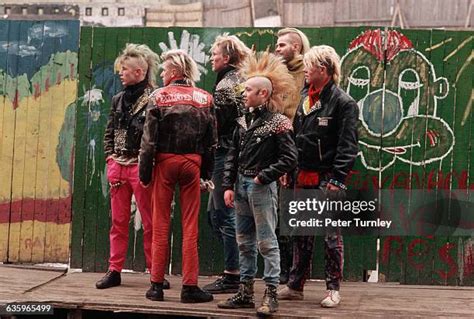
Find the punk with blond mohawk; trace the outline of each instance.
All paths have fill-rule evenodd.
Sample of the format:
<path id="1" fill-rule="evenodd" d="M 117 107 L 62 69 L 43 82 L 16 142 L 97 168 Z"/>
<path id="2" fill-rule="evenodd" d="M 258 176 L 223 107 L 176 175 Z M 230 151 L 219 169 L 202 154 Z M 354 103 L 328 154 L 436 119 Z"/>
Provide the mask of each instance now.
<path id="1" fill-rule="evenodd" d="M 114 65 L 116 70 L 120 70 L 121 66 L 125 61 L 129 61 L 131 59 L 135 59 L 138 66 L 143 70 L 150 85 L 156 85 L 156 80 L 158 73 L 160 60 L 159 56 L 146 45 L 144 44 L 135 44 L 131 43 L 126 45 L 121 54 L 121 55 L 116 58 Z"/>
<path id="2" fill-rule="evenodd" d="M 273 54 L 268 52 L 260 52 L 250 55 L 244 62 L 240 72 L 243 78 L 247 79 L 256 78 L 262 78 L 267 79 L 270 85 L 269 89 L 268 108 L 271 112 L 275 112 L 282 113 L 284 105 L 283 101 L 286 96 L 294 94 L 297 88 L 296 87 L 294 79 L 280 58 Z"/>
<path id="3" fill-rule="evenodd" d="M 146 45 L 142 44 L 127 44 L 115 62 L 115 68 L 119 74 L 123 89 L 112 98 L 109 116 L 104 138 L 104 151 L 106 159 L 107 177 L 110 187 L 111 215 L 110 244 L 110 254 L 108 272 L 96 284 L 96 289 L 104 289 L 121 285 L 121 274 L 127 255 L 132 194 L 134 195 L 143 226 L 143 241 L 145 256 L 146 268 L 150 270 L 152 255 L 151 249 L 152 243 L 152 224 L 151 191 L 140 184 L 138 178 L 138 158 L 146 113 L 146 108 L 153 90 L 159 64 L 159 56 Z M 169 283 L 165 282 L 165 287 L 169 288 Z"/>
<path id="4" fill-rule="evenodd" d="M 240 271 L 240 284 L 238 292 L 232 297 L 217 304 L 221 308 L 254 308 L 254 280 L 257 269 L 257 255 L 259 251 L 264 260 L 264 272 L 263 277 L 266 287 L 262 303 L 257 309 L 257 314 L 263 316 L 270 315 L 278 310 L 277 290 L 280 274 L 280 255 L 277 237 L 275 232 L 278 218 L 277 205 L 277 180 L 283 175 L 292 171 L 297 163 L 297 151 L 293 138 L 291 121 L 284 115 L 276 112 L 281 110 L 282 98 L 294 89 L 293 78 L 281 60 L 269 52 L 265 52 L 250 56 L 244 63 L 241 72 L 246 81 L 243 96 L 246 112 L 237 119 L 237 126 L 234 131 L 232 144 L 226 157 L 222 187 L 225 191 L 224 200 L 227 206 L 236 208 L 236 236 L 239 249 Z"/>

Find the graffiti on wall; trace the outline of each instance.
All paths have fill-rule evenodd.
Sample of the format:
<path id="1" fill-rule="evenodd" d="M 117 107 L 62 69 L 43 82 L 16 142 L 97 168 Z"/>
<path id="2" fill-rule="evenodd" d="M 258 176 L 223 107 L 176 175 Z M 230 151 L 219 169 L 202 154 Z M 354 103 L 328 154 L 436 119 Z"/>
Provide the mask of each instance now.
<path id="1" fill-rule="evenodd" d="M 365 31 L 350 42 L 347 53 L 342 57 L 342 86 L 358 103 L 360 111 L 359 120 L 359 131 L 360 164 L 351 174 L 349 184 L 350 188 L 366 191 L 384 189 L 397 190 L 425 189 L 427 196 L 436 196 L 434 191 L 459 189 L 468 191 L 474 189 L 468 162 L 472 160 L 465 151 L 467 145 L 461 146 L 456 142 L 472 135 L 469 131 L 469 118 L 472 106 L 472 85 L 467 85 L 468 93 L 459 88 L 461 79 L 466 77 L 468 66 L 474 56 L 472 51 L 466 60 L 460 58 L 450 78 L 438 75 L 446 71 L 446 64 L 473 40 L 471 35 L 458 44 L 446 50 L 444 56 L 437 55 L 439 63 L 434 64 L 425 54 L 441 48 L 453 41 L 453 37 L 446 37 L 426 48 L 417 48 L 410 38 L 395 30 L 384 31 L 377 29 Z M 436 284 L 455 280 L 459 285 L 474 278 L 473 239 L 472 235 L 465 238 L 459 237 L 444 241 L 432 236 L 409 238 L 394 236 L 384 238 L 380 258 L 382 268 L 400 273 L 400 265 L 404 264 L 402 277 L 424 273 L 430 279 L 410 278 L 407 282 L 430 280 Z M 442 216 L 457 216 L 456 226 L 465 229 L 472 229 L 472 214 L 460 214 L 459 203 L 454 195 L 449 202 L 449 206 L 438 212 Z M 404 203 L 400 203 L 399 219 L 407 221 L 411 218 Z M 455 157 L 465 159 L 465 164 L 454 161 Z M 376 170 L 379 174 L 366 174 Z M 391 280 L 403 280 L 394 276 Z M 390 168 L 389 172 L 381 174 Z"/>
<path id="2" fill-rule="evenodd" d="M 422 165 L 441 160 L 451 152 L 455 143 L 453 129 L 437 113 L 438 100 L 445 99 L 449 92 L 449 86 L 446 78 L 437 76 L 433 64 L 419 51 L 415 48 L 410 40 L 398 31 L 392 30 L 384 32 L 380 30 L 368 30 L 350 43 L 349 50 L 342 58 L 343 88 L 357 100 L 360 109 L 359 141 L 361 161 L 368 170 L 384 171 L 398 160 L 413 165 Z"/>
<path id="3" fill-rule="evenodd" d="M 0 21 L 0 93 L 3 97 L 0 137 L 0 178 L 2 185 L 0 192 L 0 260 L 15 262 L 39 262 L 44 261 L 67 262 L 69 255 L 69 231 L 71 220 L 71 209 L 73 150 L 75 119 L 76 82 L 77 75 L 79 26 L 77 22 L 48 21 L 44 22 L 24 21 Z"/>

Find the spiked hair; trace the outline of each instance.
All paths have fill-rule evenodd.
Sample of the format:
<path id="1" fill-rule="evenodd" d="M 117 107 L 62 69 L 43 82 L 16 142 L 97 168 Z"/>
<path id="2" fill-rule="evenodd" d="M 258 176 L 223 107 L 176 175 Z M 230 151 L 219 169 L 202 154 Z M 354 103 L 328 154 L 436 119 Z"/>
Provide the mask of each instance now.
<path id="1" fill-rule="evenodd" d="M 251 54 L 251 50 L 237 37 L 234 35 L 230 35 L 227 33 L 218 36 L 217 37 L 211 48 L 211 51 L 218 47 L 221 51 L 223 55 L 229 56 L 229 62 L 228 64 L 237 68 L 241 66 L 242 63 L 249 54 Z"/>
<path id="2" fill-rule="evenodd" d="M 160 60 L 159 56 L 154 52 L 145 44 L 135 44 L 131 43 L 126 45 L 122 52 L 116 59 L 114 64 L 115 70 L 119 70 L 122 63 L 132 58 L 136 59 L 138 65 L 143 71 L 146 75 L 149 84 L 155 85 L 155 81 L 158 73 Z"/>
<path id="3" fill-rule="evenodd" d="M 181 50 L 171 50 L 164 52 L 161 56 L 162 61 L 164 62 L 168 60 L 171 61 L 171 65 L 181 71 L 186 82 L 193 86 L 195 85 L 195 82 L 199 80 L 199 74 L 198 67 L 196 63 L 185 51 Z"/>
<path id="4" fill-rule="evenodd" d="M 247 80 L 251 78 L 260 77 L 266 78 L 271 82 L 272 88 L 270 92 L 268 103 L 269 111 L 282 113 L 284 106 L 283 99 L 289 95 L 295 93 L 296 89 L 294 78 L 289 72 L 286 66 L 280 58 L 269 52 L 258 52 L 250 55 L 244 62 L 240 71 L 243 78 Z"/>

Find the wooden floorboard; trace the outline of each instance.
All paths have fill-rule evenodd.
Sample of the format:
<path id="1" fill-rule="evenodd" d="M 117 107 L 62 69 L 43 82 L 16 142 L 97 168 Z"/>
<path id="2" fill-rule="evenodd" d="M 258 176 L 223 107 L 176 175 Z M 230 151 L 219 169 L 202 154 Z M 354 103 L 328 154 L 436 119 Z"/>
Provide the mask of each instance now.
<path id="1" fill-rule="evenodd" d="M 13 268 L 0 265 L 0 304 L 11 302 L 43 302 L 52 303 L 57 308 L 123 312 L 221 318 L 247 318 L 256 316 L 253 309 L 237 310 L 221 310 L 216 307 L 216 303 L 232 295 L 215 295 L 214 302 L 201 304 L 183 304 L 179 302 L 181 283 L 181 276 L 169 276 L 172 288 L 165 292 L 165 302 L 152 302 L 143 297 L 149 285 L 149 275 L 138 273 L 123 273 L 121 286 L 105 290 L 96 290 L 94 284 L 103 274 L 74 272 L 63 275 L 55 271 L 49 271 Z M 341 293 L 343 300 L 338 309 L 320 309 L 318 302 L 324 295 L 324 282 L 312 281 L 306 285 L 304 301 L 280 301 L 280 311 L 274 317 L 285 318 L 337 318 L 358 317 L 363 318 L 450 317 L 459 317 L 474 318 L 474 287 L 409 286 L 389 283 L 343 283 Z M 256 302 L 260 303 L 265 285 L 259 279 L 256 283 Z M 210 277 L 200 277 L 200 286 L 204 285 L 215 279 Z"/>

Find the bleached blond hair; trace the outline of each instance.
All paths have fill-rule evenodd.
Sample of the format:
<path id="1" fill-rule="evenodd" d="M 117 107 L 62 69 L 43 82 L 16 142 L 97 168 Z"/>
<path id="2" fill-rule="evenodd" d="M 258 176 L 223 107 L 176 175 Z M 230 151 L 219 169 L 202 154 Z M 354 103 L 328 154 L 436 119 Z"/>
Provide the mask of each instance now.
<path id="1" fill-rule="evenodd" d="M 305 34 L 301 31 L 299 29 L 293 28 L 286 28 L 279 30 L 277 34 L 277 37 L 283 36 L 287 34 L 293 34 L 299 37 L 301 48 L 299 54 L 303 55 L 310 50 L 310 44 L 309 40 Z"/>
<path id="2" fill-rule="evenodd" d="M 310 68 L 316 65 L 326 68 L 327 74 L 331 76 L 333 81 L 337 85 L 339 85 L 340 79 L 341 70 L 340 65 L 340 58 L 335 49 L 329 46 L 325 45 L 318 46 L 313 46 L 304 56 L 303 61 L 306 67 Z"/>
<path id="3" fill-rule="evenodd" d="M 266 51 L 264 52 L 252 53 L 244 62 L 240 70 L 241 76 L 246 80 L 257 77 L 262 77 L 268 79 L 271 84 L 271 90 L 269 90 L 268 109 L 273 112 L 282 113 L 284 108 L 283 99 L 287 96 L 296 92 L 296 85 L 293 77 L 289 72 L 286 66 L 280 58 L 272 53 Z"/>
<path id="4" fill-rule="evenodd" d="M 185 81 L 190 85 L 194 86 L 195 82 L 199 80 L 199 74 L 198 67 L 196 63 L 185 51 L 175 49 L 164 52 L 161 56 L 162 62 L 170 61 L 172 66 L 176 68 L 180 72 L 181 72 L 183 76 Z"/>
<path id="5" fill-rule="evenodd" d="M 235 35 L 229 35 L 228 33 L 224 33 L 224 34 L 217 36 L 216 39 L 211 48 L 211 52 L 216 48 L 220 49 L 222 54 L 229 56 L 229 60 L 228 64 L 237 68 L 239 68 L 244 60 L 250 55 L 252 51 Z"/>
<path id="6" fill-rule="evenodd" d="M 143 44 L 138 44 L 128 43 L 122 52 L 116 59 L 114 64 L 115 70 L 119 70 L 122 64 L 126 61 L 134 58 L 138 65 L 144 72 L 149 84 L 154 85 L 156 84 L 156 78 L 158 73 L 160 60 L 159 55 L 150 49 L 147 45 Z"/>

